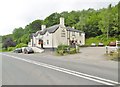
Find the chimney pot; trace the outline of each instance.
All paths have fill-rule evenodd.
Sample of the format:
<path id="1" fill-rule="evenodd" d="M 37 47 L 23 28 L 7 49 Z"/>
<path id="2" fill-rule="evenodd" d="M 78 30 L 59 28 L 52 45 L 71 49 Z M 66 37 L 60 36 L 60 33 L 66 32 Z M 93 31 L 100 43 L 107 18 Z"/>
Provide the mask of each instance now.
<path id="1" fill-rule="evenodd" d="M 41 30 L 43 31 L 46 27 L 46 25 L 41 25 Z"/>
<path id="2" fill-rule="evenodd" d="M 60 25 L 63 26 L 64 26 L 64 18 L 62 17 L 60 17 Z"/>

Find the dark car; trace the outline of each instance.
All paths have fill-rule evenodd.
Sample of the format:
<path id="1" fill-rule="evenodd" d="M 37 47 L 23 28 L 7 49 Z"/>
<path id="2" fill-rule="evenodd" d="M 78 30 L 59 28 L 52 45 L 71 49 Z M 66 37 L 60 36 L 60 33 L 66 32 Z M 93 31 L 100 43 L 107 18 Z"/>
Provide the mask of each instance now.
<path id="1" fill-rule="evenodd" d="M 13 52 L 18 53 L 22 53 L 22 49 L 20 48 L 15 49 Z"/>
<path id="2" fill-rule="evenodd" d="M 30 47 L 25 47 L 23 53 L 27 54 L 32 53 L 34 53 L 33 49 Z"/>

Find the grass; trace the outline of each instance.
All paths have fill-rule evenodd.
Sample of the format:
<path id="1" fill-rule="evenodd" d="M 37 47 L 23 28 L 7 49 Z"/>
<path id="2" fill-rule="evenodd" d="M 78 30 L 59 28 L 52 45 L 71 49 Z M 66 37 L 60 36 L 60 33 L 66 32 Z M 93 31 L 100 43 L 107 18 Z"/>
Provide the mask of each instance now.
<path id="1" fill-rule="evenodd" d="M 0 52 L 2 52 L 2 43 L 0 43 Z"/>
<path id="2" fill-rule="evenodd" d="M 96 43 L 97 46 L 100 42 L 104 44 L 104 45 L 108 45 L 109 43 L 109 42 L 113 41 L 114 43 L 117 39 L 118 38 L 110 37 L 109 37 L 108 41 L 107 38 L 105 36 L 101 35 L 102 36 L 92 37 L 88 39 L 86 39 L 86 45 L 91 45 L 91 43 Z"/>
<path id="3" fill-rule="evenodd" d="M 116 51 L 112 51 L 107 55 L 108 59 L 107 57 L 108 60 L 120 61 L 120 49 Z"/>

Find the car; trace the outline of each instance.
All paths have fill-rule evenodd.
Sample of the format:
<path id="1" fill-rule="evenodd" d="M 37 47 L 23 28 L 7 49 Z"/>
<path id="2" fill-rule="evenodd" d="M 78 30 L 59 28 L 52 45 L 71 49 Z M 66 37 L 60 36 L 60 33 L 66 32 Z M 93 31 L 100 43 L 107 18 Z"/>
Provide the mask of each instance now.
<path id="1" fill-rule="evenodd" d="M 22 47 L 22 53 L 24 53 L 24 49 L 27 47 Z"/>
<path id="2" fill-rule="evenodd" d="M 116 46 L 116 42 L 111 42 L 110 41 L 109 46 Z"/>
<path id="3" fill-rule="evenodd" d="M 32 53 L 34 53 L 33 49 L 30 47 L 25 47 L 23 53 L 27 54 Z"/>
<path id="4" fill-rule="evenodd" d="M 100 43 L 97 45 L 101 47 L 105 45 L 104 44 L 100 42 Z"/>
<path id="5" fill-rule="evenodd" d="M 94 47 L 97 45 L 94 43 L 92 43 L 91 46 Z"/>
<path id="6" fill-rule="evenodd" d="M 15 49 L 13 52 L 18 53 L 22 53 L 22 49 L 20 48 Z"/>

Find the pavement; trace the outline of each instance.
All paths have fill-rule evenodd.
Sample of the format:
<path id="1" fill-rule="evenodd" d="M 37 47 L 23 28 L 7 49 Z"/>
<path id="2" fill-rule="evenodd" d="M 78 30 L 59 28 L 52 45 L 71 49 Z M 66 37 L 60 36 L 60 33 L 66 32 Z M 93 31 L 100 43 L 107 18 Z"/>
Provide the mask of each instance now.
<path id="1" fill-rule="evenodd" d="M 118 63 L 114 61 L 109 61 L 104 57 L 105 49 L 103 48 L 81 48 L 81 53 L 76 54 L 72 55 L 62 56 L 56 56 L 54 53 L 50 52 L 45 53 L 25 54 L 19 53 L 21 54 L 12 53 L 10 52 L 2 53 L 2 84 L 5 85 L 97 85 L 116 84 L 117 81 L 118 83 Z"/>

